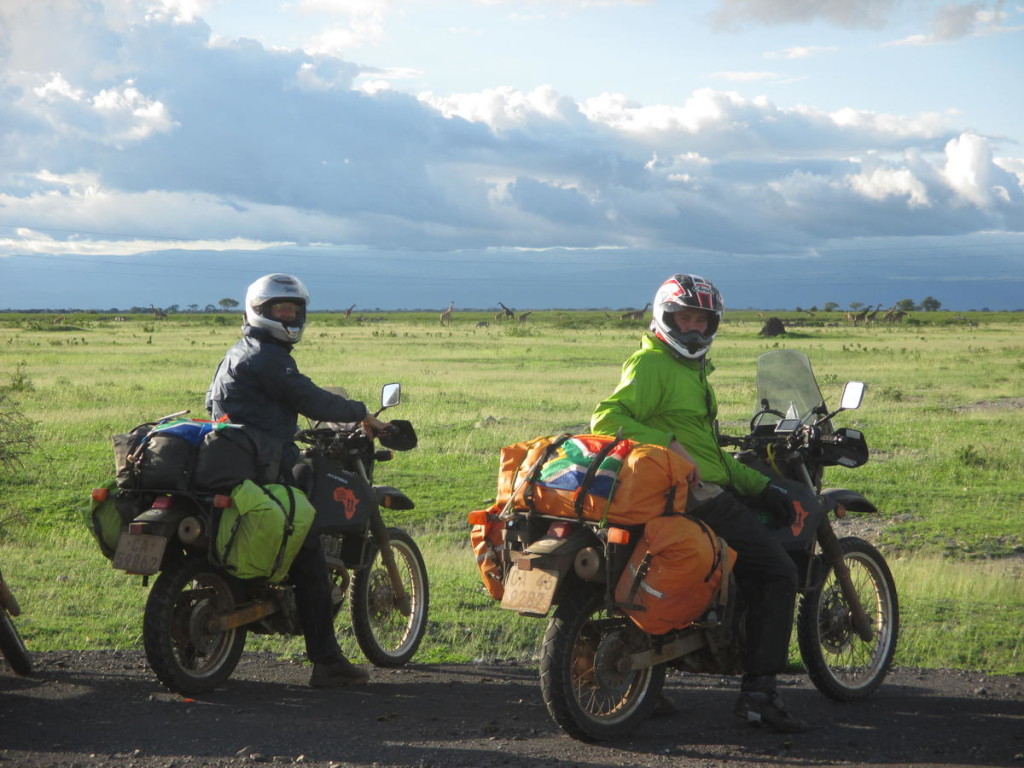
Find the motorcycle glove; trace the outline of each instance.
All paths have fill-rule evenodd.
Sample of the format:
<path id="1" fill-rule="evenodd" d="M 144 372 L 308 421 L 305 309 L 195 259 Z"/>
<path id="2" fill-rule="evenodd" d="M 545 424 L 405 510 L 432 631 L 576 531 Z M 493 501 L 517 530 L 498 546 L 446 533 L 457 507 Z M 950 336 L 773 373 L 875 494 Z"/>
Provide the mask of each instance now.
<path id="1" fill-rule="evenodd" d="M 796 514 L 791 493 L 783 484 L 770 481 L 762 491 L 758 498 L 761 505 L 771 516 L 776 526 L 780 528 L 791 526 L 796 518 Z"/>

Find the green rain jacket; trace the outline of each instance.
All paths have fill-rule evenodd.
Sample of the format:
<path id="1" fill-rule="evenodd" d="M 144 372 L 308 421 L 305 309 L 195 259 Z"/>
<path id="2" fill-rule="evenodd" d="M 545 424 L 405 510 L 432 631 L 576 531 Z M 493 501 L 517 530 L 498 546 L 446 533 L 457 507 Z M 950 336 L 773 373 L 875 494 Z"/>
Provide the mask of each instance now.
<path id="1" fill-rule="evenodd" d="M 664 344 L 649 334 L 642 338 L 641 347 L 624 362 L 620 382 L 611 396 L 599 403 L 591 419 L 591 429 L 595 434 L 616 435 L 620 427 L 624 437 L 640 442 L 668 447 L 673 438 L 677 439 L 697 462 L 703 481 L 731 487 L 741 495 L 757 496 L 769 482 L 767 476 L 742 464 L 718 446 L 713 425 L 717 414 L 717 398 L 706 376 L 714 370 L 712 365 L 675 356 Z"/>

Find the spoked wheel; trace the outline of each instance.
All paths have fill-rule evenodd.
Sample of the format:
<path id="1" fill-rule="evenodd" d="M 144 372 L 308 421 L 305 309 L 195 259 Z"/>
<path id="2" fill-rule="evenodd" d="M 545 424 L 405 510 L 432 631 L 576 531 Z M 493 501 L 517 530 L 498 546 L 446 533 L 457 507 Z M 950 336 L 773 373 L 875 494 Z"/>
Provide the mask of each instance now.
<path id="1" fill-rule="evenodd" d="M 187 695 L 208 692 L 226 680 L 236 667 L 245 644 L 246 632 L 244 627 L 223 630 L 216 626 L 217 617 L 233 610 L 239 601 L 235 582 L 201 558 L 190 557 L 182 560 L 160 574 L 149 595 L 144 613 L 143 636 L 147 659 L 158 679 L 170 690 Z"/>
<path id="2" fill-rule="evenodd" d="M 426 567 L 422 556 L 413 539 L 401 529 L 389 528 L 388 533 L 400 579 L 408 599 L 406 606 L 400 605 L 378 547 L 373 550 L 370 566 L 357 571 L 352 581 L 351 605 L 353 628 L 359 646 L 369 661 L 379 667 L 398 667 L 409 661 L 415 653 L 426 631 L 429 606 L 429 591 Z"/>
<path id="3" fill-rule="evenodd" d="M 576 593 L 557 607 L 543 638 L 540 668 L 542 695 L 550 715 L 559 726 L 572 737 L 583 740 L 606 740 L 627 734 L 649 717 L 659 698 L 664 682 L 666 669 L 664 664 L 632 671 L 627 663 L 630 655 L 650 645 L 650 639 L 623 619 L 609 618 L 605 612 L 603 591 L 590 588 Z"/>
<path id="4" fill-rule="evenodd" d="M 29 676 L 33 670 L 33 661 L 7 610 L 0 605 L 0 650 L 10 665 L 13 671 L 22 676 Z"/>
<path id="5" fill-rule="evenodd" d="M 845 701 L 868 697 L 882 683 L 892 662 L 896 647 L 899 627 L 899 616 L 897 592 L 889 567 L 877 549 L 863 539 L 848 537 L 840 540 L 841 549 L 857 593 L 867 615 L 872 631 L 872 638 L 865 642 L 853 628 L 849 605 L 833 569 L 828 566 L 821 587 L 804 595 L 800 600 L 797 629 L 800 652 L 812 682 L 823 693 L 833 699 Z"/>

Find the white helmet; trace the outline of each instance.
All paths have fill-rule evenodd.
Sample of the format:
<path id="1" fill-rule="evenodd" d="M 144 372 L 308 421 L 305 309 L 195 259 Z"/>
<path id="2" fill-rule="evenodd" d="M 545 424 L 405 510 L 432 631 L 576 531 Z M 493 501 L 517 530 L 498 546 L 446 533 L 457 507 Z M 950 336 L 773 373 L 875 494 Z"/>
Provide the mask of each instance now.
<path id="1" fill-rule="evenodd" d="M 653 304 L 653 318 L 649 329 L 675 353 L 687 359 L 699 359 L 706 355 L 717 332 L 724 309 L 724 303 L 720 293 L 711 282 L 697 275 L 689 274 L 676 274 L 666 279 L 658 289 Z M 711 315 L 706 334 L 695 331 L 681 332 L 670 315 L 687 308 L 705 310 Z"/>
<path id="2" fill-rule="evenodd" d="M 249 325 L 268 330 L 274 338 L 289 343 L 295 343 L 300 340 L 306 319 L 306 311 L 309 301 L 309 293 L 302 281 L 291 275 L 276 273 L 263 276 L 251 284 L 247 290 L 245 300 L 245 319 Z M 284 301 L 298 303 L 299 311 L 294 321 L 286 322 L 270 318 L 269 308 L 275 304 Z"/>

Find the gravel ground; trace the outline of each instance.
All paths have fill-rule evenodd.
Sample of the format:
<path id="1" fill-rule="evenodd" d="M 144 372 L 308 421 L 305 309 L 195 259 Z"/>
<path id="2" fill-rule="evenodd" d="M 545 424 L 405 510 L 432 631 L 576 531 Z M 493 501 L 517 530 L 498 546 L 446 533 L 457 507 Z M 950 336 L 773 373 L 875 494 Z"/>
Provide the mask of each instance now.
<path id="1" fill-rule="evenodd" d="M 747 727 L 729 713 L 737 687 L 734 679 L 670 673 L 665 691 L 681 710 L 675 715 L 651 719 L 626 740 L 592 745 L 568 738 L 551 721 L 541 700 L 536 667 L 509 662 L 462 665 L 414 665 L 398 670 L 373 670 L 371 684 L 357 689 L 325 690 L 307 688 L 308 667 L 263 653 L 246 653 L 233 677 L 219 690 L 194 700 L 167 692 L 155 681 L 140 651 L 67 652 L 36 653 L 37 673 L 21 679 L 0 664 L 0 766 L 44 767 L 191 768 L 277 763 L 330 768 L 378 767 L 535 766 L 859 766 L 1024 766 L 1024 676 L 989 676 L 961 671 L 896 669 L 872 699 L 840 705 L 822 696 L 801 675 L 783 677 L 788 705 L 813 723 L 810 733 L 786 736 Z"/>

